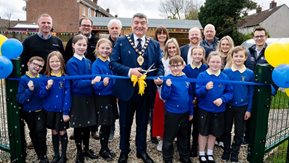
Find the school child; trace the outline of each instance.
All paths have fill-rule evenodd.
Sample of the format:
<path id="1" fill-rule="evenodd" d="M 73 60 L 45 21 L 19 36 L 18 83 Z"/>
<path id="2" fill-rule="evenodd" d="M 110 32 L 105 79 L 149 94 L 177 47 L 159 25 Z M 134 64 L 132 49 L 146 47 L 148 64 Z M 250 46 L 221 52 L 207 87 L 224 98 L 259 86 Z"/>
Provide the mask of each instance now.
<path id="1" fill-rule="evenodd" d="M 54 153 L 54 157 L 53 158 L 52 163 L 64 163 L 67 159 L 66 155 L 68 140 L 66 130 L 69 126 L 68 122 L 70 118 L 69 116 L 70 112 L 71 103 L 70 86 L 70 81 L 63 79 L 57 79 L 55 80 L 49 79 L 46 86 L 42 89 L 47 92 L 47 96 L 45 102 L 44 100 L 43 108 L 46 112 L 46 127 L 52 130 L 52 141 Z M 57 51 L 52 51 L 47 58 L 47 64 L 45 73 L 47 77 L 60 77 L 65 76 L 64 67 L 64 60 L 61 53 Z M 59 152 L 59 140 L 61 143 L 61 158 Z"/>
<path id="2" fill-rule="evenodd" d="M 203 47 L 199 46 L 192 48 L 191 53 L 192 63 L 190 63 L 187 65 L 185 67 L 183 71 L 189 79 L 190 78 L 197 78 L 198 74 L 206 70 L 207 69 L 207 65 L 205 63 L 205 50 Z M 196 96 L 193 97 L 194 101 L 194 117 L 193 121 L 190 121 L 190 126 L 192 125 L 191 123 L 193 123 L 193 130 L 191 134 L 191 126 L 190 128 L 189 126 L 188 138 L 188 142 L 190 145 L 190 138 L 192 134 L 193 139 L 192 143 L 192 147 L 190 150 L 190 156 L 192 157 L 196 157 L 198 154 L 198 134 L 199 136 L 198 129 L 198 113 L 197 100 Z M 195 83 L 191 83 L 192 87 L 193 92 L 194 90 L 194 96 L 195 94 Z"/>
<path id="3" fill-rule="evenodd" d="M 160 100 L 160 95 L 158 91 L 156 93 L 154 107 L 153 112 L 152 131 L 152 136 L 155 137 L 159 137 L 157 148 L 158 151 L 162 151 L 164 126 L 164 104 L 162 100 L 161 98 Z M 164 75 L 166 76 L 172 73 L 169 67 L 169 61 L 171 57 L 178 55 L 180 55 L 180 49 L 177 40 L 174 38 L 172 38 L 168 40 L 165 45 L 165 49 L 164 54 L 162 59 L 161 59 L 163 64 L 165 73 Z"/>
<path id="4" fill-rule="evenodd" d="M 215 162 L 213 155 L 213 151 L 216 138 L 223 134 L 224 122 L 224 113 L 227 102 L 232 99 L 233 93 L 231 85 L 225 84 L 217 81 L 220 80 L 228 80 L 228 76 L 220 71 L 222 63 L 221 58 L 219 52 L 213 51 L 208 55 L 207 61 L 209 68 L 205 71 L 200 73 L 197 78 L 196 89 L 196 94 L 198 99 L 199 115 L 199 128 L 199 140 L 198 138 L 199 146 L 199 162 Z M 207 145 L 207 153 L 204 152 Z"/>
<path id="5" fill-rule="evenodd" d="M 171 58 L 169 62 L 169 67 L 172 74 L 165 76 L 167 78 L 162 86 L 161 92 L 161 96 L 165 103 L 165 111 L 164 132 L 164 136 L 162 149 L 163 159 L 165 163 L 171 163 L 173 158 L 174 151 L 173 146 L 174 139 L 177 137 L 178 149 L 180 157 L 180 162 L 185 163 L 190 163 L 191 161 L 189 155 L 189 145 L 187 141 L 188 140 L 189 122 L 193 118 L 193 114 L 192 91 L 190 83 L 186 81 L 187 77 L 182 71 L 184 67 L 184 61 L 181 56 L 178 55 Z"/>
<path id="6" fill-rule="evenodd" d="M 229 102 L 226 109 L 225 114 L 225 121 L 224 144 L 224 151 L 221 159 L 227 161 L 230 157 L 231 162 L 238 162 L 238 156 L 241 144 L 242 144 L 243 137 L 245 124 L 245 120 L 249 119 L 251 115 L 253 94 L 254 87 L 250 85 L 244 85 L 234 84 L 233 87 L 234 88 L 233 93 L 233 98 Z M 223 72 L 228 76 L 230 80 L 236 81 L 240 81 L 253 82 L 254 80 L 254 72 L 246 67 L 244 64 L 247 58 L 246 50 L 243 46 L 238 46 L 232 49 L 232 60 L 233 64 L 230 68 L 226 68 Z M 234 130 L 234 138 L 232 146 L 231 144 L 231 133 L 233 122 L 235 127 Z"/>
<path id="7" fill-rule="evenodd" d="M 96 95 L 95 99 L 96 103 L 96 107 L 99 112 L 98 117 L 98 125 L 101 125 L 100 132 L 100 138 L 101 148 L 99 154 L 101 157 L 107 161 L 112 161 L 115 156 L 115 154 L 109 149 L 108 144 L 109 136 L 112 125 L 114 125 L 116 119 L 118 115 L 116 98 L 112 94 L 112 90 L 114 81 L 108 77 L 99 77 L 98 81 L 94 86 L 94 91 Z M 107 38 L 101 38 L 96 45 L 96 49 L 95 53 L 97 57 L 92 66 L 92 74 L 107 75 L 111 75 L 113 74 L 109 67 L 109 56 L 111 53 L 112 47 L 112 43 Z"/>
<path id="8" fill-rule="evenodd" d="M 19 82 L 17 97 L 17 101 L 22 105 L 23 109 L 23 117 L 27 124 L 30 132 L 29 135 L 38 158 L 40 163 L 48 163 L 47 155 L 46 136 L 47 133 L 46 128 L 45 113 L 43 110 L 43 104 L 45 97 L 45 92 L 40 91 L 42 86 L 43 88 L 45 84 L 42 80 L 35 80 L 43 75 L 39 74 L 43 67 L 45 62 L 43 58 L 36 56 L 30 58 L 27 64 L 28 70 L 20 79 Z"/>
<path id="9" fill-rule="evenodd" d="M 72 100 L 71 107 L 70 126 L 74 128 L 74 135 L 77 152 L 76 158 L 76 162 L 84 162 L 84 157 L 88 157 L 92 159 L 98 159 L 97 155 L 95 154 L 93 150 L 89 149 L 89 141 L 90 127 L 97 124 L 97 113 L 94 100 L 93 89 L 93 85 L 97 82 L 97 78 L 91 79 L 93 80 L 80 78 L 81 79 L 76 79 L 72 80 L 71 90 L 71 94 Z M 72 58 L 67 62 L 66 69 L 68 75 L 91 75 L 91 61 L 83 56 L 86 51 L 87 45 L 87 37 L 81 34 L 79 34 L 73 37 L 72 44 L 74 50 L 74 54 Z M 82 150 L 82 143 L 85 146 Z"/>

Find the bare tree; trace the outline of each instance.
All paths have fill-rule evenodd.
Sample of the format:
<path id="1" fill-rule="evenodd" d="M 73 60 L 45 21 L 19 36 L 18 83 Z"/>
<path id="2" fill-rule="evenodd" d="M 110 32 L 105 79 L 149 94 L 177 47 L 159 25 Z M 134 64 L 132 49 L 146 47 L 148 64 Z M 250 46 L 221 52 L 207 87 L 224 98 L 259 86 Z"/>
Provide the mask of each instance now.
<path id="1" fill-rule="evenodd" d="M 194 8 L 193 0 L 162 0 L 160 4 L 160 6 L 159 11 L 166 14 L 167 17 L 173 19 L 179 19 L 186 18 L 186 15 L 192 11 L 192 8 Z"/>

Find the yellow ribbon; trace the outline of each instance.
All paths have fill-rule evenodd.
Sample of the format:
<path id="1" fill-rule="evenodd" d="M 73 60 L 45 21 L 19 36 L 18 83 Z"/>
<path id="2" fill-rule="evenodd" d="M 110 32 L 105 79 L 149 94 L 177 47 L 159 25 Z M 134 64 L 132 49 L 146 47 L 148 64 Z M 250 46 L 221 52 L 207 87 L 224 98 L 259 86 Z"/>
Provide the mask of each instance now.
<path id="1" fill-rule="evenodd" d="M 145 92 L 145 87 L 147 87 L 147 85 L 145 81 L 146 77 L 145 73 L 144 75 L 142 75 L 139 79 L 136 75 L 132 75 L 131 78 L 131 80 L 133 83 L 134 88 L 137 82 L 138 84 L 139 89 L 138 94 L 140 94 L 141 96 L 145 93 L 144 90 Z"/>

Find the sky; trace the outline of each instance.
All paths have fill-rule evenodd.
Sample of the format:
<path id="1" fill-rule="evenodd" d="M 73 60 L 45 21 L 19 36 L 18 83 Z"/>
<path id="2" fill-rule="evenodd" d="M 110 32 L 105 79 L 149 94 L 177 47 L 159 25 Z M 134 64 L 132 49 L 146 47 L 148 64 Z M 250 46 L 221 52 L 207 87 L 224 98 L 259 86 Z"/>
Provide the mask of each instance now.
<path id="1" fill-rule="evenodd" d="M 163 16 L 159 11 L 160 5 L 161 0 L 98 0 L 98 5 L 105 9 L 109 7 L 111 15 L 116 15 L 117 13 L 118 17 L 120 17 L 131 18 L 135 13 L 140 12 L 144 13 L 145 14 L 150 18 L 164 18 L 164 14 Z M 12 12 L 11 19 L 15 20 L 19 19 L 22 20 L 26 20 L 26 14 L 23 8 L 26 5 L 25 0 L 0 0 L 0 17 L 2 18 L 6 18 L 7 20 L 7 14 L 8 16 L 10 12 L 11 14 Z M 272 0 L 253 0 L 256 2 L 261 6 L 263 10 L 265 10 L 269 8 L 269 4 Z M 278 6 L 285 3 L 288 7 L 289 5 L 289 0 L 275 0 L 276 3 L 277 1 L 277 6 Z M 199 7 L 203 4 L 205 0 L 195 0 Z"/>

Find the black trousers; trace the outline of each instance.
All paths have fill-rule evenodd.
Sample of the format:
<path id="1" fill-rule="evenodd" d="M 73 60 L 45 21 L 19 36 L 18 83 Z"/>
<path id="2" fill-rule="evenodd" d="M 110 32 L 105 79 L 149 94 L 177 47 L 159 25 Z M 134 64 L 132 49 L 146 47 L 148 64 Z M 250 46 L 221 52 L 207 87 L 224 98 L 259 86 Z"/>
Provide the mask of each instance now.
<path id="1" fill-rule="evenodd" d="M 148 94 L 144 94 L 143 96 L 138 95 L 138 89 L 136 89 L 132 98 L 128 101 L 124 101 L 120 99 L 118 100 L 119 108 L 119 112 L 120 134 L 120 148 L 122 153 L 127 154 L 130 152 L 130 142 L 131 128 L 134 116 L 135 111 L 136 113 L 136 143 L 137 153 L 141 153 L 146 152 L 147 145 L 146 142 L 147 133 L 148 115 L 149 111 L 148 104 Z"/>
<path id="2" fill-rule="evenodd" d="M 171 113 L 166 111 L 165 114 L 164 134 L 162 152 L 164 161 L 170 161 L 174 158 L 173 157 L 174 150 L 173 145 L 174 140 L 177 136 L 177 145 L 180 157 L 184 159 L 184 160 L 188 160 L 189 158 L 189 143 L 187 142 L 188 138 L 189 126 L 189 117 L 188 113 L 179 114 Z"/>
<path id="3" fill-rule="evenodd" d="M 24 119 L 26 122 L 28 126 L 29 130 L 29 134 L 33 145 L 36 153 L 39 159 L 46 157 L 47 150 L 46 141 L 46 136 L 47 132 L 46 127 L 46 118 L 45 113 L 44 111 L 41 111 L 37 112 L 24 112 L 23 115 Z"/>
<path id="4" fill-rule="evenodd" d="M 228 106 L 225 112 L 225 123 L 224 142 L 224 153 L 232 153 L 232 155 L 238 155 L 239 153 L 240 147 L 242 143 L 243 139 L 244 130 L 245 124 L 244 116 L 247 109 L 247 106 L 238 107 Z M 235 132 L 233 144 L 231 146 L 231 136 L 232 126 L 234 123 L 235 127 L 234 134 Z"/>
<path id="5" fill-rule="evenodd" d="M 199 134 L 198 127 L 198 119 L 199 109 L 198 107 L 194 107 L 194 117 L 192 121 L 189 121 L 189 125 L 188 138 L 188 143 L 191 144 L 191 135 L 192 137 L 192 146 L 191 150 L 199 151 L 198 150 L 198 138 Z M 193 126 L 193 129 L 190 128 Z"/>

